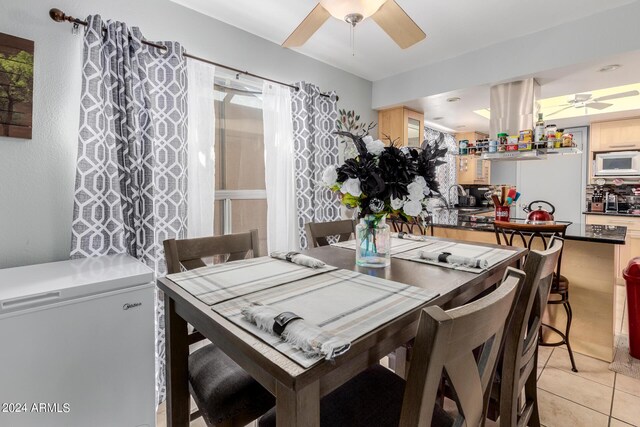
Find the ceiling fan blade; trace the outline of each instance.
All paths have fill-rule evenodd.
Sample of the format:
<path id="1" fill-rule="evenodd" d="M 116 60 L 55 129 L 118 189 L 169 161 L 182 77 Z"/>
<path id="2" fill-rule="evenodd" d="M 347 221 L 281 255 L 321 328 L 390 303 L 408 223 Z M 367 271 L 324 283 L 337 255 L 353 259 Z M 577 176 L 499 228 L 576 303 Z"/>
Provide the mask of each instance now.
<path id="1" fill-rule="evenodd" d="M 607 108 L 613 105 L 614 104 L 609 103 L 597 102 L 591 102 L 584 105 L 588 108 L 593 108 L 598 110 L 602 110 Z"/>
<path id="2" fill-rule="evenodd" d="M 592 95 L 588 93 L 583 93 L 585 94 L 576 94 L 574 99 L 573 101 L 574 103 L 585 102 L 591 99 Z"/>
<path id="3" fill-rule="evenodd" d="M 374 13 L 371 17 L 403 50 L 413 45 L 426 38 L 426 34 L 422 30 L 402 8 L 397 4 L 395 0 L 387 0 L 376 13 Z"/>
<path id="4" fill-rule="evenodd" d="M 640 95 L 640 92 L 636 90 L 632 90 L 634 91 L 631 91 L 600 97 L 593 100 L 593 101 L 597 102 L 610 100 L 622 98 L 627 97 Z"/>
<path id="5" fill-rule="evenodd" d="M 574 108 L 574 106 L 572 105 L 566 107 L 556 111 L 547 115 L 547 117 L 549 117 L 553 115 L 557 114 L 568 109 Z"/>
<path id="6" fill-rule="evenodd" d="M 331 15 L 321 4 L 317 4 L 316 6 L 305 18 L 283 43 L 282 46 L 288 48 L 301 46 L 326 22 Z"/>

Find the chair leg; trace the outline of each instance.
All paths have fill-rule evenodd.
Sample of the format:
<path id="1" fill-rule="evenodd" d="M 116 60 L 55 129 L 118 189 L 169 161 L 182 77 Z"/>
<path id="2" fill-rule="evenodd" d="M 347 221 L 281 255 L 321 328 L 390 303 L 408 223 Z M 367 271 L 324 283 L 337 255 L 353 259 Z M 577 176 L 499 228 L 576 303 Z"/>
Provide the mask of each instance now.
<path id="1" fill-rule="evenodd" d="M 572 372 L 578 372 L 575 362 L 573 353 L 571 348 L 569 336 L 572 320 L 572 310 L 569 301 L 566 301 L 563 305 L 567 314 L 567 321 L 565 333 L 565 340 L 569 355 L 572 367 Z"/>
<path id="2" fill-rule="evenodd" d="M 537 362 L 537 356 L 536 358 L 536 366 L 534 366 L 530 374 L 525 383 L 525 397 L 526 401 L 530 401 L 532 406 L 532 411 L 527 425 L 531 427 L 541 427 L 538 407 L 537 392 L 537 368 L 536 370 Z"/>

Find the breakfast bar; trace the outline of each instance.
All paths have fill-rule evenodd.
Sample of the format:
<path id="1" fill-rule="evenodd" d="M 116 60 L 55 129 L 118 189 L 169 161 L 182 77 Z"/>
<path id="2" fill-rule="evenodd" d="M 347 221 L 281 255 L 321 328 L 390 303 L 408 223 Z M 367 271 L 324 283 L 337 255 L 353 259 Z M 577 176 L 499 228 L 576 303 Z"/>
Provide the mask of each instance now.
<path id="1" fill-rule="evenodd" d="M 616 245 L 624 245 L 627 232 L 627 228 L 623 226 L 580 224 L 568 225 L 565 238 L 565 246 L 562 258 L 562 274 L 568 278 L 570 283 L 569 291 L 573 315 L 571 330 L 571 343 L 573 350 L 608 362 L 612 361 L 614 353 L 614 338 L 616 295 Z M 471 214 L 453 209 L 442 209 L 434 212 L 432 216 L 434 236 L 486 243 L 496 243 L 493 221 L 492 211 L 486 210 Z M 558 305 L 548 305 L 545 322 L 562 330 L 566 322 L 566 312 Z M 545 339 L 551 342 L 557 340 L 548 329 L 545 333 Z"/>

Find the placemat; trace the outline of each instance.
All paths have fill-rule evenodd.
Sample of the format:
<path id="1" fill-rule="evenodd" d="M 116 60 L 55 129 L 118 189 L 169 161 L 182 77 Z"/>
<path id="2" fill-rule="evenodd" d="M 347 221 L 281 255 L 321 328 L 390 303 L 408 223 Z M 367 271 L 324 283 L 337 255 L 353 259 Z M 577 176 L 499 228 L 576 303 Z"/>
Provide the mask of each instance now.
<path id="1" fill-rule="evenodd" d="M 293 312 L 330 333 L 341 336 L 352 342 L 394 319 L 424 304 L 438 296 L 435 292 L 347 270 L 337 270 L 236 298 L 213 306 L 213 310 L 259 338 L 306 369 L 319 361 L 322 357 L 309 357 L 301 351 L 282 341 L 279 337 L 260 330 L 253 324 L 244 319 L 241 313 L 242 308 L 253 303 L 258 303 Z"/>
<path id="2" fill-rule="evenodd" d="M 414 249 L 423 247 L 429 245 L 433 243 L 433 241 L 424 240 L 404 239 L 399 238 L 395 237 L 391 237 L 391 251 L 390 249 L 391 256 Z M 356 240 L 349 240 L 345 241 L 332 244 L 332 246 L 348 249 L 355 250 L 356 248 Z"/>
<path id="3" fill-rule="evenodd" d="M 233 298 L 305 278 L 322 274 L 337 269 L 331 265 L 315 269 L 266 256 L 261 257 L 235 261 L 199 268 L 183 272 L 167 275 L 168 278 L 206 304 L 211 305 Z"/>
<path id="4" fill-rule="evenodd" d="M 444 241 L 435 241 L 427 247 L 423 247 L 400 253 L 395 256 L 397 258 L 453 269 L 475 273 L 481 273 L 487 270 L 482 268 L 475 268 L 428 260 L 420 258 L 419 251 L 424 250 L 431 252 L 447 252 L 457 256 L 486 259 L 490 268 L 512 255 L 514 251 L 506 249 L 489 247 L 480 245 L 466 244 Z"/>

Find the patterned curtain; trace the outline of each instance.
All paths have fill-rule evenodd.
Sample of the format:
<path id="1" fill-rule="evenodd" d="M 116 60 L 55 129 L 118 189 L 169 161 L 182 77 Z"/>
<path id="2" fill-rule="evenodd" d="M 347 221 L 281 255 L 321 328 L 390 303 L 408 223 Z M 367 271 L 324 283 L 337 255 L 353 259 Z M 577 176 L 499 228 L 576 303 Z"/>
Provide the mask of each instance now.
<path id="1" fill-rule="evenodd" d="M 84 36 L 84 55 L 78 153 L 73 215 L 71 257 L 76 258 L 123 253 L 127 253 L 139 259 L 160 275 L 166 273 L 162 245 L 163 240 L 174 237 L 183 238 L 186 233 L 187 152 L 186 141 L 187 124 L 186 91 L 187 76 L 181 48 L 177 43 L 163 43 L 169 50 L 161 52 L 141 44 L 142 36 L 137 28 L 128 28 L 124 23 L 109 21 L 104 23 L 99 16 L 88 16 L 89 25 Z M 156 295 L 156 377 L 158 402 L 164 400 L 165 390 L 164 324 L 162 295 Z"/>
<path id="2" fill-rule="evenodd" d="M 442 145 L 448 148 L 448 152 L 445 158 L 446 164 L 439 166 L 436 171 L 437 176 L 437 180 L 440 186 L 440 191 L 444 197 L 448 199 L 447 190 L 453 185 L 457 183 L 457 174 L 455 153 L 457 153 L 457 143 L 454 135 L 441 132 L 430 128 L 424 127 L 424 139 L 429 143 L 437 141 Z"/>
<path id="3" fill-rule="evenodd" d="M 336 121 L 338 117 L 336 93 L 331 93 L 327 96 L 322 96 L 318 87 L 304 82 L 295 83 L 300 89 L 292 94 L 292 111 L 293 119 L 296 202 L 300 249 L 307 248 L 307 241 L 304 226 L 307 222 L 319 222 L 332 221 L 340 219 L 340 207 L 338 198 L 329 190 L 320 184 L 323 171 L 328 165 L 338 165 L 338 140 L 336 136 L 331 134 L 336 130 Z"/>

